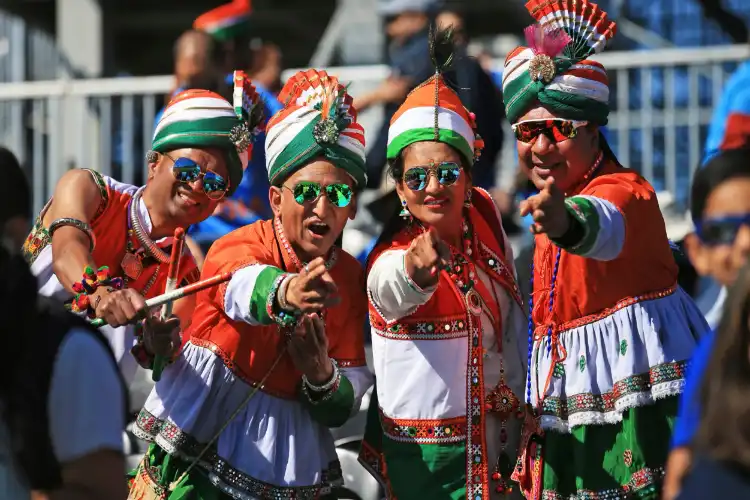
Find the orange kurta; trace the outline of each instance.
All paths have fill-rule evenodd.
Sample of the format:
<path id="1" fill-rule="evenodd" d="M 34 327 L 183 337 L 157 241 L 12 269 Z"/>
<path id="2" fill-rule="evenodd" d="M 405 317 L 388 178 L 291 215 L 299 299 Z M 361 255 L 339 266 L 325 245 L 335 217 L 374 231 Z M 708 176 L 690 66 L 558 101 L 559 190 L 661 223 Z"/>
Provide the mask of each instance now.
<path id="1" fill-rule="evenodd" d="M 225 312 L 225 298 L 227 283 L 198 293 L 192 324 L 185 337 L 198 346 L 208 347 L 221 356 L 225 364 L 239 377 L 251 385 L 257 384 L 270 369 L 285 340 L 278 324 L 256 325 L 230 319 Z M 339 251 L 338 259 L 329 272 L 337 286 L 341 302 L 337 305 L 327 309 L 325 316 L 326 334 L 329 344 L 329 354 L 342 367 L 365 366 L 363 334 L 367 303 L 362 269 L 357 261 L 347 253 Z M 273 220 L 257 222 L 234 231 L 216 241 L 207 255 L 202 272 L 203 279 L 225 272 L 233 272 L 252 264 L 266 264 L 293 273 L 299 272 L 289 256 L 275 238 Z M 294 399 L 301 374 L 295 367 L 289 355 L 285 353 L 276 369 L 271 374 L 264 386 L 263 391 L 282 398 Z"/>

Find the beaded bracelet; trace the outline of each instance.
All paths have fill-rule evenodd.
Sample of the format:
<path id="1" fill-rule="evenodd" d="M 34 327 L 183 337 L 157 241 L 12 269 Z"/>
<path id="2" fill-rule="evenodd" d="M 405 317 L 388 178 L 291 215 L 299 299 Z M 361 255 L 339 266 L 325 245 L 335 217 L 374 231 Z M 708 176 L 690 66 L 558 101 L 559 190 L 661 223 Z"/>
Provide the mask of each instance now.
<path id="1" fill-rule="evenodd" d="M 336 367 L 334 375 L 327 385 L 332 384 L 327 391 L 323 392 L 313 390 L 303 375 L 302 392 L 311 404 L 316 405 L 328 400 L 335 394 L 340 386 L 342 374 Z"/>
<path id="2" fill-rule="evenodd" d="M 330 380 L 322 385 L 316 385 L 310 382 L 308 378 L 303 373 L 303 381 L 304 385 L 313 391 L 320 393 L 325 392 L 331 390 L 336 383 L 340 375 L 340 371 L 338 367 L 338 363 L 333 359 L 331 358 L 331 363 L 333 368 L 333 372 Z"/>
<path id="3" fill-rule="evenodd" d="M 93 252 L 95 245 L 95 236 L 91 227 L 88 223 L 74 218 L 66 217 L 57 219 L 52 222 L 47 230 L 50 240 L 56 230 L 64 226 L 71 226 L 83 232 L 88 236 L 90 243 L 90 252 Z"/>
<path id="4" fill-rule="evenodd" d="M 293 311 L 295 308 L 291 307 L 287 301 L 287 291 L 291 281 L 297 274 L 288 274 L 282 281 L 279 287 L 277 294 L 277 301 L 279 306 L 282 311 Z"/>
<path id="5" fill-rule="evenodd" d="M 90 318 L 95 318 L 95 304 L 91 305 L 90 296 L 101 286 L 107 286 L 119 291 L 123 286 L 123 280 L 118 277 L 111 278 L 108 266 L 102 266 L 95 272 L 92 267 L 86 266 L 84 272 L 82 281 L 73 284 L 72 288 L 75 295 L 68 307 L 71 312 L 78 313 L 86 312 Z"/>
<path id="6" fill-rule="evenodd" d="M 275 311 L 277 303 L 277 296 L 282 283 L 290 275 L 286 274 L 282 274 L 275 279 L 272 285 L 266 304 L 266 311 L 269 317 L 275 322 L 283 327 L 290 327 L 295 325 L 298 320 L 297 314 L 282 310 L 277 313 Z"/>

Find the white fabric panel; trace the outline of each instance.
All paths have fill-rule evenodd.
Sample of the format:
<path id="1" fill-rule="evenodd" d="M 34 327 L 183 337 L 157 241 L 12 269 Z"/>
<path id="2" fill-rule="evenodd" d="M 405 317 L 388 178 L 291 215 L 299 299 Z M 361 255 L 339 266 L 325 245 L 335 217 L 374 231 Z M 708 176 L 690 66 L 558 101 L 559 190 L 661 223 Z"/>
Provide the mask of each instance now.
<path id="1" fill-rule="evenodd" d="M 235 271 L 231 279 L 228 284 L 224 300 L 224 308 L 225 312 L 232 320 L 243 321 L 255 326 L 260 325 L 260 322 L 252 316 L 250 309 L 250 301 L 255 287 L 256 281 L 261 272 L 270 266 L 259 264 L 253 264 Z"/>
<path id="2" fill-rule="evenodd" d="M 599 219 L 599 229 L 595 243 L 589 252 L 585 253 L 585 257 L 603 261 L 613 260 L 619 256 L 623 248 L 625 239 L 625 221 L 623 215 L 614 204 L 604 199 L 592 196 L 577 196 L 573 198 L 584 198 L 592 203 L 597 212 Z"/>
<path id="3" fill-rule="evenodd" d="M 559 333 L 559 340 L 567 355 L 563 363 L 565 373 L 564 377 L 553 377 L 546 396 L 569 398 L 581 394 L 601 394 L 611 391 L 615 383 L 635 375 L 648 373 L 650 368 L 665 363 L 689 360 L 698 340 L 709 330 L 705 319 L 686 292 L 679 287 L 674 293 L 665 297 L 629 305 L 597 321 Z M 680 394 L 685 379 L 650 386 L 648 391 L 635 393 L 620 399 L 612 412 L 581 412 L 571 414 L 567 422 L 550 415 L 542 418 L 543 428 L 567 432 L 574 426 L 619 422 L 622 418 L 622 412 L 629 408 L 649 404 L 657 399 Z M 551 365 L 551 356 L 547 348 L 548 341 L 546 335 L 543 340 L 535 343 L 532 360 L 532 405 L 537 405 L 537 391 L 543 390 Z M 624 354 L 620 351 L 624 341 L 627 347 Z M 581 358 L 585 364 L 581 370 Z"/>
<path id="4" fill-rule="evenodd" d="M 414 312 L 418 306 L 425 304 L 431 297 L 436 287 L 421 290 L 411 279 L 406 271 L 404 262 L 406 250 L 392 250 L 385 252 L 379 256 L 371 269 L 367 279 L 368 294 L 375 305 L 387 321 L 395 320 L 406 316 Z"/>

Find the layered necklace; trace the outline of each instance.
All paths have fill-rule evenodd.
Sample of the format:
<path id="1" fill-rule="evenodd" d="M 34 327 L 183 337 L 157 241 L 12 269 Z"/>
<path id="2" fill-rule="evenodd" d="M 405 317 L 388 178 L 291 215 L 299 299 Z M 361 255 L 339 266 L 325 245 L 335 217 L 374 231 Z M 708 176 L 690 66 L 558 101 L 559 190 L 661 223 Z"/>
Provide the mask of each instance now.
<path id="1" fill-rule="evenodd" d="M 170 256 L 156 245 L 147 234 L 144 228 L 144 224 L 140 216 L 139 209 L 144 187 L 140 187 L 135 193 L 128 204 L 127 215 L 127 238 L 126 251 L 121 262 L 121 267 L 125 276 L 125 286 L 139 278 L 144 268 L 143 260 L 148 257 L 153 258 L 157 263 L 155 270 L 141 292 L 144 296 L 150 290 L 157 278 L 162 264 L 169 264 Z M 138 253 L 133 243 L 134 237 L 144 252 Z"/>

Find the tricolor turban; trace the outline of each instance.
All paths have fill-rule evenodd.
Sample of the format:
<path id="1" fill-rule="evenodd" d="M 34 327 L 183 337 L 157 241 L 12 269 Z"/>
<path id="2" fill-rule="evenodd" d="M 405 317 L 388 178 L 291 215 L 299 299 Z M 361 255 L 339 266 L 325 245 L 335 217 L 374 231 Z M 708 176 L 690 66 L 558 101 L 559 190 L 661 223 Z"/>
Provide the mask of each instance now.
<path id="1" fill-rule="evenodd" d="M 263 117 L 263 105 L 256 91 L 245 74 L 240 71 L 234 71 L 233 104 L 217 94 L 207 90 L 190 89 L 179 93 L 170 101 L 156 127 L 152 143 L 152 151 L 163 153 L 182 148 L 216 148 L 224 151 L 230 179 L 230 195 L 239 186 L 252 152 L 252 135 L 259 133 Z"/>
<path id="2" fill-rule="evenodd" d="M 299 72 L 289 79 L 279 94 L 279 99 L 285 107 L 270 119 L 266 131 L 266 160 L 269 182 L 273 185 L 279 185 L 290 175 L 315 159 L 321 157 L 326 159 L 349 174 L 359 187 L 365 187 L 367 180 L 365 165 L 365 144 L 364 129 L 357 121 L 357 113 L 352 104 L 352 98 L 336 77 L 330 76 L 324 71 L 310 70 Z"/>
<path id="3" fill-rule="evenodd" d="M 607 14 L 594 3 L 583 0 L 573 2 L 566 0 L 530 0 L 525 6 L 539 24 L 529 26 L 525 31 L 528 47 L 518 47 L 509 53 L 505 62 L 503 77 L 503 95 L 507 117 L 512 124 L 537 103 L 543 105 L 562 118 L 590 121 L 603 126 L 607 123 L 609 111 L 609 89 L 606 71 L 601 64 L 586 58 L 603 50 L 616 31 L 616 24 L 608 19 Z"/>
<path id="4" fill-rule="evenodd" d="M 193 24 L 193 28 L 207 33 L 217 40 L 222 41 L 230 40 L 241 34 L 248 32 L 251 9 L 251 5 L 250 0 L 233 0 L 232 2 L 225 4 L 206 12 L 197 18 Z"/>
<path id="5" fill-rule="evenodd" d="M 450 63 L 452 58 L 452 44 L 450 30 L 436 33 L 431 31 L 430 36 L 431 55 L 436 68 L 436 73 L 412 91 L 391 119 L 388 135 L 387 158 L 394 161 L 406 147 L 413 143 L 425 141 L 443 142 L 453 147 L 463 156 L 470 167 L 478 158 L 484 145 L 483 141 L 476 133 L 475 115 L 465 108 L 456 92 L 447 85 L 441 73 Z"/>

